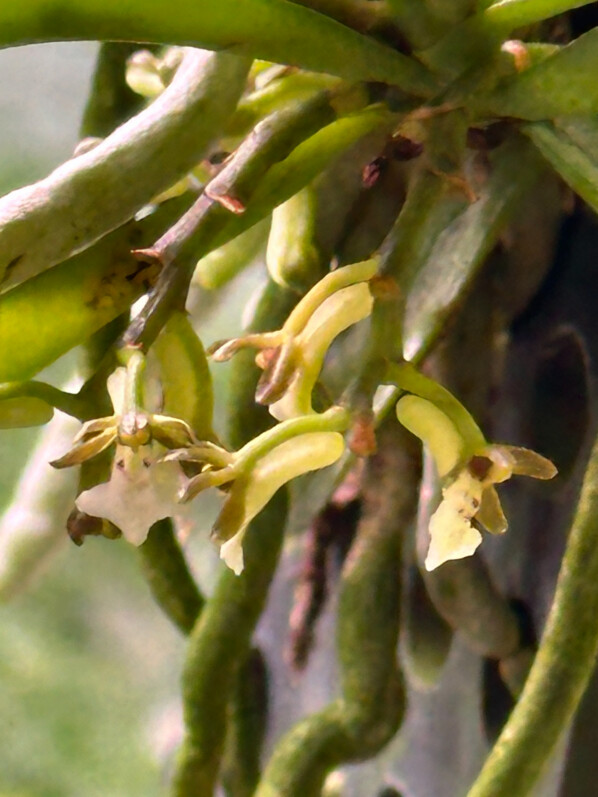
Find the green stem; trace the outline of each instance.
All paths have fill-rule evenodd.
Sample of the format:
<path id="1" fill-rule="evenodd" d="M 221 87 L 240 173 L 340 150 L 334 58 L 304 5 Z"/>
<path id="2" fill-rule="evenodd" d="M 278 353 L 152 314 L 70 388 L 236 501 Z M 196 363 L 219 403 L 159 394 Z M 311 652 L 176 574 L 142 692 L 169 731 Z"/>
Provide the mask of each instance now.
<path id="1" fill-rule="evenodd" d="M 343 288 L 372 278 L 376 273 L 378 264 L 376 258 L 345 266 L 326 275 L 303 297 L 289 316 L 283 327 L 284 332 L 290 335 L 298 335 L 304 328 L 313 314 L 324 301 Z"/>
<path id="2" fill-rule="evenodd" d="M 387 366 L 386 381 L 390 382 L 405 391 L 425 399 L 433 403 L 447 415 L 454 424 L 466 443 L 467 449 L 473 451 L 484 448 L 486 441 L 482 432 L 470 413 L 453 394 L 437 382 L 421 373 L 409 362 L 391 363 Z"/>
<path id="3" fill-rule="evenodd" d="M 232 112 L 244 87 L 250 61 L 224 53 L 210 54 L 189 50 L 170 85 L 159 98 L 145 110 L 119 128 L 90 151 L 68 161 L 40 182 L 12 192 L 0 200 L 0 285 L 2 289 L 32 277 L 89 245 L 133 216 L 138 209 L 185 174 L 200 160 L 214 136 L 219 132 Z M 1 4 L 0 17 L 7 5 Z"/>
<path id="4" fill-rule="evenodd" d="M 448 189 L 447 181 L 428 172 L 422 172 L 410 191 L 411 195 L 381 249 L 380 255 L 382 273 L 396 279 L 405 293 L 404 354 L 412 366 L 421 362 L 442 335 L 447 323 L 461 305 L 465 294 L 508 221 L 519 210 L 521 201 L 538 181 L 544 169 L 540 159 L 523 139 L 516 136 L 500 147 L 492 158 L 492 171 L 488 182 L 481 188 L 477 201 L 467 207 L 447 226 L 453 211 L 443 203 L 451 198 L 443 193 Z M 377 424 L 392 410 L 400 395 L 400 390 L 389 386 L 374 408 Z"/>
<path id="5" fill-rule="evenodd" d="M 247 214 L 245 210 L 240 216 L 224 206 L 229 201 L 239 201 L 243 209 L 255 186 L 274 164 L 287 157 L 302 139 L 314 132 L 333 116 L 328 92 L 321 92 L 284 111 L 274 113 L 261 122 L 240 146 L 231 160 L 208 185 L 205 191 L 187 212 L 150 249 L 138 251 L 138 256 L 150 262 L 157 261 L 164 269 L 144 308 L 132 322 L 122 338 L 122 345 L 150 345 L 175 309 L 184 309 L 188 289 L 198 259 L 218 245 L 214 240 L 229 228 L 233 230 L 226 240 L 234 238 L 241 230 L 234 230 L 237 220 L 243 221 Z M 259 219 L 271 211 L 275 202 L 264 207 Z"/>
<path id="6" fill-rule="evenodd" d="M 228 570 L 222 574 L 214 593 L 206 605 L 190 637 L 183 675 L 183 701 L 186 732 L 179 758 L 172 791 L 173 797 L 211 797 L 219 770 L 226 731 L 228 705 L 239 669 L 239 664 L 247 657 L 253 631 L 263 609 L 282 543 L 287 501 L 286 491 L 280 491 L 250 525 L 244 544 L 245 570 L 240 577 Z"/>
<path id="7" fill-rule="evenodd" d="M 239 667 L 247 656 L 254 627 L 262 611 L 281 547 L 287 507 L 287 492 L 281 489 L 249 526 L 244 542 L 245 570 L 240 577 L 227 570 L 223 573 L 217 586 L 192 634 L 183 679 L 184 706 L 186 733 L 173 788 L 173 797 L 212 797 L 223 751 L 227 722 L 227 711 L 239 673 Z M 241 352 L 233 363 L 230 404 L 232 409 L 229 429 L 232 446 L 239 449 L 272 420 L 266 410 L 256 405 L 253 399 L 258 374 L 251 352 Z M 269 282 L 255 312 L 250 331 L 260 331 L 264 328 L 278 327 L 297 298 L 293 293 Z"/>
<path id="8" fill-rule="evenodd" d="M 232 53 L 339 75 L 350 79 L 382 81 L 395 84 L 407 91 L 426 94 L 434 91 L 434 81 L 419 63 L 321 14 L 284 0 L 212 0 L 190 3 L 185 0 L 172 0 L 168 4 L 157 0 L 87 0 L 84 5 L 77 0 L 29 0 L 25 3 L 0 5 L 0 46 L 46 41 L 80 39 L 188 44 Z"/>
<path id="9" fill-rule="evenodd" d="M 137 349 L 124 349 L 119 352 L 121 361 L 126 365 L 126 375 L 124 393 L 124 403 L 122 416 L 130 413 L 135 414 L 143 408 L 143 381 L 146 363 L 143 353 Z"/>
<path id="10" fill-rule="evenodd" d="M 157 257 L 162 264 L 168 265 L 177 257 L 193 256 L 196 260 L 212 249 L 214 238 L 238 221 L 242 223 L 247 219 L 248 207 L 256 188 L 272 166 L 288 157 L 299 144 L 333 119 L 335 114 L 330 103 L 330 96 L 326 91 L 322 91 L 281 111 L 277 110 L 257 125 L 237 149 L 234 156 L 208 184 L 200 197 L 183 217 L 165 234 L 158 240 L 147 255 Z M 243 231 L 244 226 L 217 243 L 221 245 Z"/>
<path id="11" fill-rule="evenodd" d="M 222 769 L 222 781 L 226 794 L 230 797 L 252 797 L 260 777 L 260 755 L 266 731 L 268 708 L 268 691 L 266 662 L 259 649 L 253 648 L 240 668 L 236 686 L 231 704 L 225 754 Z"/>
<path id="12" fill-rule="evenodd" d="M 174 533 L 172 519 L 164 519 L 153 525 L 146 540 L 139 549 L 143 572 L 154 598 L 165 614 L 184 634 L 190 634 L 203 607 L 204 600 L 190 572 L 183 553 Z"/>
<path id="13" fill-rule="evenodd" d="M 67 392 L 46 383 L 32 380 L 33 381 L 0 383 L 0 400 L 18 397 L 34 397 L 39 399 L 67 414 L 80 420 L 89 420 L 94 414 L 94 406 L 78 395 Z"/>
<path id="14" fill-rule="evenodd" d="M 395 438 L 399 431 L 395 425 L 387 429 L 392 435 L 382 437 L 379 454 L 368 461 L 368 473 L 364 487 L 364 504 L 356 538 L 344 567 L 339 601 L 338 638 L 342 696 L 320 712 L 301 721 L 284 736 L 275 749 L 255 797 L 319 797 L 324 780 L 329 771 L 342 763 L 373 756 L 394 736 L 402 718 L 404 707 L 403 683 L 396 661 L 400 608 L 400 535 L 414 512 L 417 493 L 415 483 L 417 477 L 408 440 Z M 396 489 L 399 483 L 406 489 Z"/>
<path id="15" fill-rule="evenodd" d="M 542 772 L 560 738 L 572 719 L 593 671 L 598 651 L 598 590 L 596 586 L 598 582 L 598 440 L 594 443 L 558 579 L 553 603 L 535 660 L 521 697 L 467 797 L 497 797 L 501 795 L 520 797 L 528 795 Z"/>
<path id="16" fill-rule="evenodd" d="M 142 342 L 145 346 L 153 339 L 171 312 L 182 303 L 197 260 L 212 250 L 223 245 L 263 219 L 278 205 L 300 190 L 347 148 L 372 130 L 389 126 L 392 117 L 384 108 L 373 106 L 335 121 L 302 140 L 311 131 L 318 128 L 331 112 L 326 97 L 319 96 L 273 115 L 261 123 L 261 128 L 245 143 L 189 211 L 149 249 L 138 252 L 140 257 L 165 265 L 158 284 L 144 308 L 132 323 L 122 341 L 128 345 Z M 230 212 L 219 200 L 234 201 L 249 191 L 250 197 L 247 208 L 239 213 Z"/>
<path id="17" fill-rule="evenodd" d="M 273 165 L 256 188 L 245 213 L 235 218 L 234 222 L 216 242 L 220 245 L 261 219 L 274 208 L 298 192 L 351 147 L 375 131 L 381 136 L 386 132 L 390 133 L 397 120 L 396 115 L 391 114 L 384 105 L 372 105 L 339 118 L 322 128 L 299 144 L 287 157 Z"/>
<path id="18" fill-rule="evenodd" d="M 290 419 L 277 424 L 274 428 L 267 430 L 246 444 L 236 455 L 233 466 L 235 470 L 247 472 L 260 458 L 280 444 L 300 435 L 317 432 L 344 432 L 348 427 L 350 420 L 349 412 L 340 406 L 333 406 L 323 413 L 308 415 Z"/>
<path id="19" fill-rule="evenodd" d="M 169 263 L 162 271 L 155 287 L 149 295 L 146 304 L 130 323 L 121 337 L 118 345 L 122 348 L 133 346 L 142 346 L 145 351 L 149 349 L 176 310 L 184 312 L 188 292 L 197 260 L 187 252 L 176 263 Z"/>

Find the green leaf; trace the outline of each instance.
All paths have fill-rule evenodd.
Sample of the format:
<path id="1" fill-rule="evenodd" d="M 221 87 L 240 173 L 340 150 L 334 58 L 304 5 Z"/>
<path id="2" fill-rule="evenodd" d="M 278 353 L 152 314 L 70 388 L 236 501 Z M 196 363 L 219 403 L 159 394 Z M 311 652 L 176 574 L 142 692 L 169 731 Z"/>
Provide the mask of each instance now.
<path id="1" fill-rule="evenodd" d="M 475 14 L 450 30 L 446 36 L 431 47 L 418 54 L 421 61 L 428 66 L 444 75 L 456 77 L 477 64 L 481 64 L 497 52 L 501 42 L 509 37 L 518 28 L 528 26 L 578 7 L 588 4 L 588 0 L 502 0 Z"/>
<path id="2" fill-rule="evenodd" d="M 211 251 L 222 246 L 269 215 L 273 209 L 297 193 L 355 143 L 375 130 L 391 132 L 395 117 L 382 105 L 374 105 L 340 118 L 323 127 L 300 143 L 283 159 L 276 162 L 267 170 L 253 191 L 245 211 L 240 214 L 224 213 L 224 223 L 213 233 L 204 234 L 201 228 L 185 243 L 185 247 L 192 250 L 196 258 L 202 258 Z"/>
<path id="3" fill-rule="evenodd" d="M 157 276 L 143 269 L 130 252 L 131 247 L 150 243 L 188 206 L 189 198 L 183 197 L 163 204 L 157 211 L 139 222 L 130 222 L 102 239 L 87 250 L 15 287 L 0 296 L 0 382 L 10 382 L 28 379 L 73 347 L 83 342 L 99 329 L 127 310 Z"/>
<path id="4" fill-rule="evenodd" d="M 508 26 L 511 30 L 545 20 L 573 9 L 589 4 L 592 0 L 500 0 L 489 5 L 485 12 L 486 17 L 491 20 L 494 25 Z"/>
<path id="5" fill-rule="evenodd" d="M 392 127 L 393 117 L 383 106 L 372 106 L 341 118 L 324 127 L 299 145 L 287 158 L 271 167 L 252 197 L 252 202 L 244 215 L 237 222 L 244 229 L 261 219 L 271 210 L 299 191 L 351 146 L 373 131 Z"/>
<path id="6" fill-rule="evenodd" d="M 594 210 L 598 213 L 598 118 L 581 118 L 528 124 L 523 127 L 523 132 L 530 138 L 541 153 L 562 177 Z"/>
<path id="7" fill-rule="evenodd" d="M 476 104 L 477 110 L 493 115 L 514 117 L 536 121 L 567 115 L 597 113 L 598 109 L 598 30 L 596 27 L 534 66 L 522 72 Z"/>
<path id="8" fill-rule="evenodd" d="M 285 0 L 172 0 L 166 3 L 161 0 L 86 0 L 29 0 L 25 3 L 0 3 L 0 46 L 46 41 L 79 39 L 102 40 L 123 40 L 160 43 L 189 44 L 209 49 L 224 49 L 228 52 L 330 73 L 351 79 L 381 81 L 397 85 L 410 92 L 427 95 L 434 91 L 434 81 L 419 63 L 323 15 Z"/>
<path id="9" fill-rule="evenodd" d="M 542 164 L 530 145 L 519 137 L 505 143 L 494 155 L 491 174 L 476 200 L 455 218 L 437 238 L 427 259 L 419 268 L 407 297 L 404 345 L 405 357 L 410 360 L 419 359 L 435 339 L 439 331 L 455 309 L 463 294 L 494 245 L 508 218 L 517 212 L 518 202 L 537 180 L 542 172 Z"/>

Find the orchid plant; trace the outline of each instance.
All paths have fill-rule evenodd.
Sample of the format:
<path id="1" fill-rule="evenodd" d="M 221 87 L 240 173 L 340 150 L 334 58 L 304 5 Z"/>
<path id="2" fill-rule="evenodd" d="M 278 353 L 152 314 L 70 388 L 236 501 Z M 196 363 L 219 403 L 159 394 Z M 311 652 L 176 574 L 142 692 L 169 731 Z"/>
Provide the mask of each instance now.
<path id="1" fill-rule="evenodd" d="M 514 321 L 530 306 L 548 272 L 565 206 L 598 210 L 598 30 L 575 12 L 584 0 L 420 0 L 216 0 L 131 3 L 30 0 L 0 6 L 0 45 L 100 36 L 104 40 L 76 154 L 46 178 L 0 198 L 0 428 L 47 425 L 55 411 L 77 418 L 82 427 L 51 463 L 56 470 L 79 467 L 77 494 L 65 490 L 60 512 L 41 481 L 33 496 L 51 532 L 76 519 L 85 533 L 123 539 L 139 548 L 153 593 L 166 614 L 191 638 L 183 677 L 184 737 L 172 780 L 174 797 L 225 792 L 233 797 L 312 797 L 333 791 L 345 764 L 374 756 L 397 734 L 404 714 L 406 660 L 437 686 L 454 629 L 472 649 L 494 663 L 518 705 L 470 796 L 526 795 L 576 708 L 595 659 L 598 561 L 589 527 L 597 505 L 591 465 L 568 547 L 552 616 L 521 698 L 533 650 L 507 592 L 492 579 L 492 545 L 477 552 L 486 532 L 501 536 L 509 526 L 496 487 L 517 474 L 548 481 L 557 475 L 558 453 L 490 441 L 480 407 L 500 385 L 490 361 L 502 362 Z M 329 550 L 336 545 L 344 551 L 338 594 L 339 694 L 279 739 L 263 773 L 262 729 L 248 728 L 244 699 L 268 692 L 254 683 L 250 645 L 282 552 L 306 546 L 290 625 L 305 659 L 327 588 Z M 204 597 L 194 571 L 191 519 L 189 503 L 210 489 L 220 500 L 211 536 L 225 565 Z M 41 371 L 78 346 L 86 353 L 79 389 L 62 389 L 37 378 Z M 412 553 L 417 503 L 428 508 L 425 558 Z M 31 567 L 51 545 L 39 534 L 25 559 L 7 555 L 8 568 Z M 229 309 L 249 285 L 256 290 L 237 334 Z M 421 475 L 422 443 L 435 467 L 433 482 Z M 504 545 L 526 537 L 516 512 Z M 211 322 L 228 337 L 204 348 Z M 429 635 L 397 660 L 396 646 Z M 481 372 L 460 391 L 455 375 Z M 297 517 L 310 516 L 296 535 Z"/>

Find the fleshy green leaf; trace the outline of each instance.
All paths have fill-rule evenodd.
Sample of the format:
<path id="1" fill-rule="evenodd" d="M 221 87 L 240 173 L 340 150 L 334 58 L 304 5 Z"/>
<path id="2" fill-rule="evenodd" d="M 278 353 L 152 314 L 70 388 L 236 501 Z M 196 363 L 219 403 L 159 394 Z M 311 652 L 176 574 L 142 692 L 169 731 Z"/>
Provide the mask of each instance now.
<path id="1" fill-rule="evenodd" d="M 186 197 L 163 204 L 154 214 L 138 222 L 132 222 L 113 232 L 85 251 L 0 295 L 0 383 L 28 379 L 74 346 L 84 342 L 88 337 L 127 309 L 157 277 L 139 264 L 130 252 L 131 247 L 144 242 L 148 244 L 176 218 L 189 202 Z"/>
<path id="2" fill-rule="evenodd" d="M 531 139 L 538 149 L 562 177 L 594 210 L 598 213 L 598 119 L 592 117 L 526 124 L 522 131 Z"/>
<path id="3" fill-rule="evenodd" d="M 598 81 L 596 77 L 598 70 L 598 28 L 595 28 L 532 67 L 522 72 L 481 100 L 476 106 L 485 113 L 537 121 L 566 115 L 598 113 Z"/>
<path id="4" fill-rule="evenodd" d="M 160 43 L 189 44 L 208 49 L 224 49 L 228 52 L 335 74 L 351 79 L 385 81 L 415 93 L 430 94 L 435 88 L 433 80 L 419 63 L 321 14 L 286 0 L 203 0 L 191 3 L 186 0 L 147 0 L 123 3 L 119 0 L 30 0 L 20 4 L 0 3 L 0 46 L 59 40 L 123 40 Z"/>
<path id="5" fill-rule="evenodd" d="M 405 356 L 409 360 L 422 355 L 455 308 L 458 301 L 495 243 L 506 222 L 517 210 L 518 202 L 537 180 L 542 172 L 542 164 L 529 145 L 520 139 L 512 139 L 495 152 L 490 177 L 480 192 L 478 199 L 467 207 L 438 237 L 425 262 L 420 264 L 407 298 L 404 344 Z"/>
<path id="6" fill-rule="evenodd" d="M 589 0 L 503 0 L 489 5 L 483 1 L 480 5 L 488 5 L 488 7 L 469 17 L 462 23 L 452 28 L 443 39 L 419 54 L 420 59 L 427 65 L 443 74 L 457 77 L 471 67 L 490 58 L 493 52 L 497 52 L 501 42 L 509 37 L 513 31 L 525 26 L 531 25 L 578 7 L 588 4 Z"/>
<path id="7" fill-rule="evenodd" d="M 373 105 L 333 121 L 300 143 L 287 157 L 271 166 L 255 189 L 245 212 L 238 215 L 228 213 L 227 223 L 214 239 L 208 241 L 204 252 L 201 242 L 197 247 L 199 258 L 213 249 L 223 245 L 270 214 L 272 210 L 298 192 L 352 145 L 375 130 L 390 132 L 395 118 L 383 105 Z"/>

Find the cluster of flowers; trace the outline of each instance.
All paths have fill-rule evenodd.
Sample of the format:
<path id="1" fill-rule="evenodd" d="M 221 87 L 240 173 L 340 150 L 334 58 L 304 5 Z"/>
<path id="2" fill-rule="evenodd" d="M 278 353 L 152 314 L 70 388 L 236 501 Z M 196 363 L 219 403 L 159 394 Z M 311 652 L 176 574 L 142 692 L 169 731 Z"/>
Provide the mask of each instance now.
<path id="1" fill-rule="evenodd" d="M 183 420 L 153 412 L 144 407 L 142 384 L 144 359 L 139 351 L 128 352 L 126 367 L 120 367 L 109 377 L 107 386 L 114 410 L 113 415 L 85 423 L 70 450 L 52 464 L 59 468 L 80 464 L 114 445 L 115 451 L 110 479 L 80 493 L 76 503 L 81 512 L 113 522 L 131 544 L 141 545 L 155 521 L 179 515 L 183 504 L 210 487 L 224 488 L 226 497 L 213 531 L 224 562 L 238 574 L 243 570 L 243 539 L 249 524 L 281 486 L 296 476 L 337 463 L 345 451 L 344 433 L 350 424 L 350 411 L 338 405 L 318 414 L 312 407 L 312 395 L 330 345 L 341 332 L 371 314 L 373 302 L 369 281 L 375 276 L 377 264 L 373 259 L 332 271 L 303 297 L 280 330 L 219 342 L 210 351 L 216 361 L 227 360 L 243 347 L 257 348 L 256 363 L 263 370 L 255 400 L 267 405 L 279 423 L 234 453 L 211 441 L 198 441 L 192 428 Z M 547 480 L 557 473 L 552 463 L 529 449 L 488 444 L 472 417 L 449 392 L 417 372 L 409 363 L 389 364 L 387 381 L 404 391 L 396 406 L 398 420 L 426 444 L 434 458 L 443 487 L 443 499 L 430 521 L 430 545 L 425 566 L 431 570 L 448 560 L 472 555 L 482 540 L 478 525 L 493 533 L 503 533 L 508 526 L 494 486 L 517 473 Z"/>

